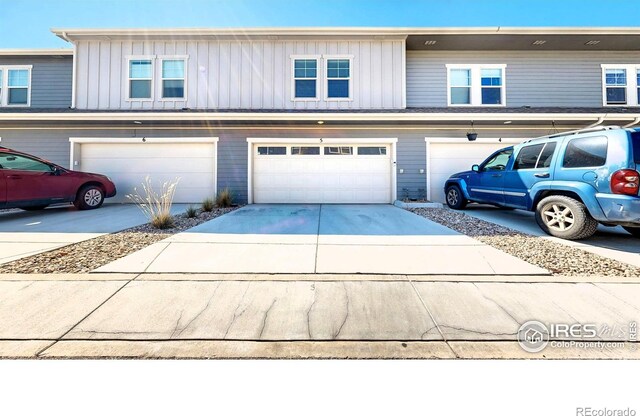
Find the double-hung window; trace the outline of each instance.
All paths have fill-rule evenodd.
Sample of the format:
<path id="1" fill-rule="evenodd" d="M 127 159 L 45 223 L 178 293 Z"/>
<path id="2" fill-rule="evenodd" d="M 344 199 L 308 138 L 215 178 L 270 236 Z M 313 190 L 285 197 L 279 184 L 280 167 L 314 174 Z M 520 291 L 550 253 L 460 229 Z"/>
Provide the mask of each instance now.
<path id="1" fill-rule="evenodd" d="M 636 106 L 640 105 L 640 63 L 638 64 L 602 64 L 602 93 L 604 106 Z"/>
<path id="2" fill-rule="evenodd" d="M 623 68 L 605 68 L 605 87 L 606 105 L 627 105 L 627 70 Z"/>
<path id="3" fill-rule="evenodd" d="M 185 98 L 185 59 L 163 59 L 161 67 L 162 71 L 162 98 L 172 100 L 181 100 Z"/>
<path id="4" fill-rule="evenodd" d="M 468 65 L 447 65 L 448 85 L 448 105 L 453 106 L 463 105 L 478 106 L 504 106 L 506 101 L 505 80 L 505 73 L 506 65 L 497 65 L 493 64 L 485 65 L 472 64 Z"/>
<path id="5" fill-rule="evenodd" d="M 0 66 L 0 106 L 30 106 L 30 101 L 31 71 L 31 66 Z"/>
<path id="6" fill-rule="evenodd" d="M 129 91 L 128 98 L 131 100 L 153 100 L 153 59 L 149 58 L 142 59 L 132 58 L 128 62 L 128 87 Z"/>
<path id="7" fill-rule="evenodd" d="M 293 91 L 293 100 L 317 100 L 318 98 L 317 88 L 318 72 L 318 59 L 314 58 L 294 58 L 293 61 L 294 82 Z"/>
<path id="8" fill-rule="evenodd" d="M 327 90 L 326 98 L 330 100 L 347 100 L 351 98 L 350 90 L 351 68 L 351 62 L 350 58 L 340 58 L 336 59 L 328 58 L 326 61 L 326 75 L 327 83 L 326 92 Z"/>

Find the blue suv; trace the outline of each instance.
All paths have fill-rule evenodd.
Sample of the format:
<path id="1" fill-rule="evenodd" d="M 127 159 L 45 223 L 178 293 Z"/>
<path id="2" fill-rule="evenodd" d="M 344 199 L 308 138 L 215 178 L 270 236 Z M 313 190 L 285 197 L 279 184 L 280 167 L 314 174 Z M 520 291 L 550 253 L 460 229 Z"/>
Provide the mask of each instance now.
<path id="1" fill-rule="evenodd" d="M 497 151 L 479 165 L 473 165 L 472 170 L 454 174 L 445 183 L 446 204 L 453 209 L 462 209 L 470 202 L 487 203 L 503 207 L 535 211 L 536 222 L 547 234 L 570 240 L 587 238 L 594 234 L 599 223 L 609 226 L 621 225 L 633 236 L 640 238 L 640 198 L 639 193 L 640 171 L 640 129 L 626 129 L 618 127 L 601 127 L 564 133 L 528 140 L 515 146 L 505 148 Z"/>

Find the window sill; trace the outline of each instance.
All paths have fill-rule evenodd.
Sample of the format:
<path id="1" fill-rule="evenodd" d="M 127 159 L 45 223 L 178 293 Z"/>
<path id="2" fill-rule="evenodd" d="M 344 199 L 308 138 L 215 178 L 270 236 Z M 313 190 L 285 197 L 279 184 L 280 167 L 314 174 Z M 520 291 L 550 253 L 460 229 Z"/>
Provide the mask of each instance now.
<path id="1" fill-rule="evenodd" d="M 506 107 L 506 104 L 448 104 L 448 107 L 497 107 Z"/>
<path id="2" fill-rule="evenodd" d="M 129 98 L 125 99 L 125 102 L 154 102 L 154 100 L 153 98 L 147 99 L 134 99 Z"/>
<path id="3" fill-rule="evenodd" d="M 292 100 L 290 101 L 297 102 L 318 102 L 321 100 L 318 98 L 292 98 Z"/>
<path id="4" fill-rule="evenodd" d="M 185 102 L 188 100 L 185 98 L 161 98 L 157 100 L 161 102 Z"/>
<path id="5" fill-rule="evenodd" d="M 325 97 L 325 101 L 330 102 L 352 102 L 353 100 L 353 98 L 331 98 L 327 97 L 326 99 Z"/>

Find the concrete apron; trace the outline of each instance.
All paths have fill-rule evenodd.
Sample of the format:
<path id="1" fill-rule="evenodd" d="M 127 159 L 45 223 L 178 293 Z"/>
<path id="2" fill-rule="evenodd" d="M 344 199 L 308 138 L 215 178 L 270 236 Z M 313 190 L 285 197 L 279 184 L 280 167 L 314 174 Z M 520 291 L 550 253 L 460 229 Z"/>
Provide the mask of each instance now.
<path id="1" fill-rule="evenodd" d="M 547 348 L 539 355 L 524 353 L 514 341 L 520 325 L 532 319 L 547 323 L 591 323 L 600 327 L 623 328 L 640 319 L 640 284 L 475 283 L 388 281 L 299 282 L 295 281 L 130 281 L 66 281 L 0 282 L 0 357 L 80 357 L 237 358 L 618 358 L 638 358 L 637 343 L 614 349 Z M 600 336 L 597 340 L 621 342 L 620 338 L 614 332 Z"/>
<path id="2" fill-rule="evenodd" d="M 109 273 L 209 273 L 360 274 L 461 275 L 549 275 L 547 271 L 405 210 L 389 205 L 250 205 L 174 236 L 99 268 L 94 272 Z"/>

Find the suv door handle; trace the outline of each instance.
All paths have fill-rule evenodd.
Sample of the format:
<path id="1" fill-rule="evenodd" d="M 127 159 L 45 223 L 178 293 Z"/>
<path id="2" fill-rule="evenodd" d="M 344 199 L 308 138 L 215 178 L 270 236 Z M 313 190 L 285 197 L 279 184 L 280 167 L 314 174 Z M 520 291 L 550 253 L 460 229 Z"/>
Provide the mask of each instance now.
<path id="1" fill-rule="evenodd" d="M 18 175 L 7 175 L 6 178 L 9 179 L 22 179 L 22 176 Z"/>
<path id="2" fill-rule="evenodd" d="M 547 172 L 543 173 L 538 173 L 534 174 L 535 177 L 542 178 L 549 178 L 550 176 L 551 175 Z"/>
<path id="3" fill-rule="evenodd" d="M 501 174 L 493 174 L 490 176 L 495 177 L 500 177 L 503 175 Z"/>

